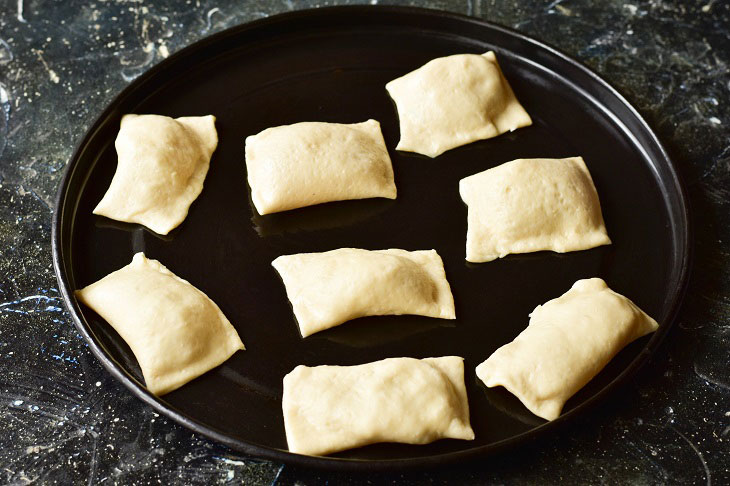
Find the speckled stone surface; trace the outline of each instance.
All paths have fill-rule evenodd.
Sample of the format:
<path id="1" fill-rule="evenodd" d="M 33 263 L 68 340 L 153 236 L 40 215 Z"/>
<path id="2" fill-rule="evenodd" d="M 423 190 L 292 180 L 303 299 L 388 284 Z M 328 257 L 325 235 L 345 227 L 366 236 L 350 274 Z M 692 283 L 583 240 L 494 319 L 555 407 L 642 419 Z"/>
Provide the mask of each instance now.
<path id="1" fill-rule="evenodd" d="M 359 2 L 170 0 L 153 2 L 114 0 L 82 1 L 0 0 L 0 484 L 172 484 L 242 483 L 251 485 L 380 484 L 538 484 L 562 482 L 588 484 L 730 484 L 730 70 L 730 3 L 722 0 L 680 1 L 633 1 L 439 0 L 379 3 L 414 4 L 469 14 L 510 26 L 572 54 L 614 84 L 641 111 L 669 149 L 688 185 L 696 229 L 696 254 L 691 285 L 679 320 L 653 360 L 609 401 L 556 434 L 515 451 L 459 468 L 394 475 L 358 476 L 307 471 L 248 458 L 194 434 L 155 413 L 110 377 L 88 350 L 65 311 L 57 289 L 51 261 L 50 230 L 54 196 L 64 167 L 77 141 L 105 105 L 136 76 L 171 53 L 207 35 L 234 25 L 292 9 Z"/>

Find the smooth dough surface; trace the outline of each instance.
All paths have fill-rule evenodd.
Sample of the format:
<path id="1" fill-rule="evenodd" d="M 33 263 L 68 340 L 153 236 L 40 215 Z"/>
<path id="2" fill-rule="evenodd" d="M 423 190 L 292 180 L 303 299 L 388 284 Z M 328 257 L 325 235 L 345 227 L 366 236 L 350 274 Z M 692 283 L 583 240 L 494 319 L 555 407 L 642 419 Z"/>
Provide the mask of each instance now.
<path id="1" fill-rule="evenodd" d="M 502 386 L 516 396 L 533 413 L 547 420 L 553 420 L 559 416 L 566 401 L 593 378 L 627 344 L 657 329 L 659 324 L 627 298 L 611 290 L 601 278 L 578 280 L 567 293 L 538 307 L 531 313 L 528 327 L 511 342 L 498 349 L 485 361 L 476 368 L 477 376 L 489 387 Z"/>
<path id="2" fill-rule="evenodd" d="M 305 122 L 270 128 L 246 139 L 246 164 L 253 203 L 259 214 L 263 215 L 326 202 L 379 197 L 395 199 L 397 194 L 392 165 L 378 122 L 373 119 L 362 123 L 342 124 L 319 122 Z"/>
<path id="3" fill-rule="evenodd" d="M 129 115 L 123 116 L 115 145 L 118 156 L 118 165 L 110 186 L 92 213 L 119 221 L 142 224 L 159 234 L 166 235 L 184 220 L 192 203 L 201 193 L 211 158 L 218 142 L 214 116 L 172 118 L 156 115 Z"/>
<path id="4" fill-rule="evenodd" d="M 388 83 L 386 88 L 397 107 L 401 137 L 396 149 L 435 157 L 448 150 L 479 140 L 491 138 L 515 129 L 531 125 L 533 121 L 516 98 L 509 84 L 503 75 L 494 52 L 490 51 L 484 54 L 461 54 L 434 59 L 418 69 Z"/>
<path id="5" fill-rule="evenodd" d="M 454 356 L 424 359 L 394 358 L 356 366 L 298 366 L 284 378 L 284 388 L 282 405 L 288 446 L 291 452 L 310 455 L 322 455 L 379 442 L 397 442 L 413 444 L 425 444 L 444 438 L 472 440 L 475 435 L 470 425 L 467 395 L 464 380 L 463 358 Z"/>
<path id="6" fill-rule="evenodd" d="M 309 253 L 281 256 L 271 263 L 282 277 L 301 332 L 304 337 L 362 316 L 412 314 L 447 319 L 456 319 L 453 298 L 441 258 L 435 250 L 409 251 L 398 249 L 377 250 L 373 251 L 350 248 L 343 248 L 322 253 Z"/>
<path id="7" fill-rule="evenodd" d="M 581 156 L 562 159 L 518 159 L 462 179 L 459 184 L 460 195 L 468 207 L 468 225 L 466 243 L 466 260 L 472 262 L 487 262 L 514 253 L 521 253 L 549 250 L 561 253 L 587 249 L 612 243 L 606 231 L 599 200 L 593 181 Z"/>
<path id="8" fill-rule="evenodd" d="M 236 331 L 215 303 L 202 292 L 186 281 L 176 276 L 156 260 L 147 259 L 143 253 L 137 253 L 130 264 L 75 293 L 78 299 L 96 312 L 110 324 L 131 348 L 141 368 L 147 387 L 153 394 L 160 395 L 172 391 L 224 362 L 236 351 L 245 348 Z"/>

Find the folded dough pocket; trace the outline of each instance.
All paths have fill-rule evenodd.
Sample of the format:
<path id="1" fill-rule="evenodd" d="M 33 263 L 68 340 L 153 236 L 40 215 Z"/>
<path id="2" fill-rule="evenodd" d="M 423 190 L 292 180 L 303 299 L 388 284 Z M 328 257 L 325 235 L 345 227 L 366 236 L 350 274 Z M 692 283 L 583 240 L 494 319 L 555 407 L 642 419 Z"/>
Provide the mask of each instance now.
<path id="1" fill-rule="evenodd" d="M 553 420 L 559 416 L 566 401 L 603 369 L 608 362 L 627 344 L 657 329 L 659 324 L 627 298 L 611 290 L 601 278 L 593 278 L 578 281 L 562 296 L 537 307 L 531 314 L 528 327 L 511 342 L 498 349 L 485 361 L 476 368 L 477 376 L 489 387 L 502 386 L 516 396 L 533 413 L 547 420 Z"/>
<path id="2" fill-rule="evenodd" d="M 288 446 L 291 452 L 310 455 L 322 455 L 379 442 L 397 442 L 413 444 L 425 444 L 444 438 L 472 440 L 475 435 L 470 425 L 467 395 L 464 381 L 463 358 L 454 356 L 424 359 L 394 358 L 356 366 L 323 366 L 313 367 L 299 366 L 284 377 L 282 405 Z"/>
<path id="3" fill-rule="evenodd" d="M 327 202 L 378 197 L 396 199 L 396 189 L 391 161 L 378 122 L 374 120 L 356 124 L 342 124 L 319 122 L 304 122 L 291 125 L 269 128 L 256 135 L 247 137 L 245 142 L 246 164 L 252 200 L 257 211 L 263 215 Z"/>
<path id="4" fill-rule="evenodd" d="M 597 192 L 590 174 L 581 156 L 562 159 L 518 159 L 462 179 L 459 184 L 460 195 L 468 207 L 468 225 L 466 243 L 466 260 L 472 262 L 487 262 L 514 253 L 522 253 L 549 250 L 561 253 L 588 249 L 611 243 L 606 231 Z"/>
<path id="5" fill-rule="evenodd" d="M 310 253 L 280 256 L 271 263 L 281 276 L 303 337 L 341 324 L 349 320 L 364 316 L 412 314 L 447 319 L 455 319 L 453 296 L 446 277 L 442 260 L 435 250 L 411 251 L 393 249 L 370 251 L 361 249 L 344 248 L 322 253 Z"/>
<path id="6" fill-rule="evenodd" d="M 493 50 L 483 54 L 461 54 L 434 59 L 418 69 L 388 83 L 386 88 L 397 107 L 401 137 L 397 149 L 435 157 L 448 150 L 479 140 L 491 138 L 532 124 L 531 118 L 517 100 L 509 84 L 503 75 Z"/>
<path id="7" fill-rule="evenodd" d="M 96 312 L 110 324 L 131 348 L 141 368 L 147 387 L 152 394 L 159 395 L 172 391 L 222 363 L 238 350 L 245 349 L 236 331 L 215 303 L 202 292 L 186 281 L 176 276 L 156 260 L 147 259 L 143 253 L 137 253 L 130 264 L 92 284 L 75 292 L 77 298 Z"/>
<path id="8" fill-rule="evenodd" d="M 142 224 L 159 234 L 166 235 L 184 220 L 192 203 L 201 192 L 209 167 L 210 160 L 218 142 L 214 116 L 172 118 L 156 115 L 130 115 L 123 116 L 120 129 L 115 144 L 118 156 L 118 165 L 110 186 L 92 213 L 119 221 Z"/>

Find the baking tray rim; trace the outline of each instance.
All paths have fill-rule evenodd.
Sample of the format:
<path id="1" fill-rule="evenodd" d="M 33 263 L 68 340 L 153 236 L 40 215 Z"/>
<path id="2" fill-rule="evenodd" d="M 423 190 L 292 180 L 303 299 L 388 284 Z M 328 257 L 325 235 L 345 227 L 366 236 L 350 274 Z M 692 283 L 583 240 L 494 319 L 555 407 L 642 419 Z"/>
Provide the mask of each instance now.
<path id="1" fill-rule="evenodd" d="M 567 423 L 597 405 L 635 374 L 656 351 L 677 319 L 688 285 L 694 251 L 691 212 L 686 188 L 665 148 L 647 122 L 618 90 L 575 58 L 552 46 L 512 29 L 484 20 L 457 13 L 418 7 L 367 5 L 350 5 L 306 9 L 283 13 L 237 25 L 203 38 L 179 50 L 143 73 L 117 94 L 96 119 L 76 145 L 62 176 L 57 193 L 51 231 L 51 240 L 53 264 L 61 295 L 77 329 L 106 370 L 139 398 L 159 412 L 188 429 L 256 458 L 312 468 L 345 471 L 401 471 L 437 467 L 485 457 L 537 439 Z M 642 350 L 619 375 L 589 399 L 554 420 L 512 437 L 490 444 L 460 451 L 408 459 L 376 460 L 304 455 L 232 438 L 223 432 L 190 417 L 150 393 L 108 355 L 85 323 L 69 282 L 63 237 L 73 232 L 63 224 L 70 183 L 79 158 L 85 147 L 119 103 L 145 83 L 186 57 L 228 38 L 281 23 L 296 22 L 323 16 L 351 16 L 376 13 L 380 15 L 399 15 L 467 23 L 494 31 L 532 45 L 576 69 L 602 87 L 630 112 L 659 156 L 664 161 L 674 189 L 674 207 L 667 204 L 670 215 L 676 217 L 675 228 L 680 230 L 681 264 L 675 271 L 677 284 L 672 293 L 667 317 Z M 661 186 L 665 202 L 672 203 L 667 198 L 665 187 Z"/>

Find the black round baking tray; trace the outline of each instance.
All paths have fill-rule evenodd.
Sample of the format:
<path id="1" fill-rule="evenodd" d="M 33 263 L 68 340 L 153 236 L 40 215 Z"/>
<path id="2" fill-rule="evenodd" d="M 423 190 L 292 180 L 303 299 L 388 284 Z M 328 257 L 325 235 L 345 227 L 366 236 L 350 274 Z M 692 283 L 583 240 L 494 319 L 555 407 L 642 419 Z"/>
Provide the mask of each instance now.
<path id="1" fill-rule="evenodd" d="M 485 455 L 554 430 L 616 389 L 655 351 L 677 315 L 687 281 L 691 255 L 689 214 L 684 188 L 662 144 L 634 108 L 611 86 L 572 58 L 523 34 L 480 20 L 449 13 L 412 8 L 355 6 L 317 9 L 279 15 L 229 29 L 183 49 L 136 79 L 104 110 L 78 146 L 61 181 L 53 224 L 53 260 L 63 298 L 77 327 L 105 368 L 141 399 L 180 424 L 242 452 L 263 458 L 299 465 L 349 470 L 398 469 L 432 466 Z M 445 440 L 428 445 L 378 444 L 326 457 L 307 457 L 287 452 L 280 406 L 282 377 L 298 364 L 358 364 L 394 356 L 428 357 L 456 354 L 464 357 L 472 423 L 477 437 L 473 442 Z M 569 401 L 562 416 L 549 424 L 535 417 L 504 389 L 485 389 L 474 375 L 474 367 L 526 327 L 529 312 L 537 305 L 564 293 L 576 279 L 599 276 L 660 321 L 659 331 L 628 346 L 597 377 Z M 77 303 L 72 292 L 127 264 L 136 251 L 144 251 L 208 294 L 231 320 L 248 348 L 214 370 L 160 399 L 146 392 L 134 357 L 124 342 L 99 316 Z M 458 197 L 458 179 L 520 157 L 563 157 L 583 155 L 596 183 L 612 245 L 563 255 L 547 252 L 512 256 L 486 264 L 465 263 L 466 208 Z M 343 246 L 439 250 L 456 299 L 456 322 L 413 316 L 363 318 L 304 339 L 299 336 L 282 284 L 269 264 L 279 254 L 328 250 Z M 358 122 L 372 117 L 380 121 L 392 157 L 399 199 L 339 202 L 261 217 L 252 210 L 245 176 L 244 138 L 267 127 L 303 121 Z M 118 223 L 90 214 L 109 184 L 117 163 L 113 143 L 124 113 L 153 113 L 173 116 L 216 115 L 220 141 L 203 191 L 182 225 L 164 238 L 139 226 Z M 495 50 L 504 72 L 535 124 L 506 135 L 452 150 L 435 159 L 394 151 L 398 138 L 397 115 L 383 85 L 437 56 Z"/>

